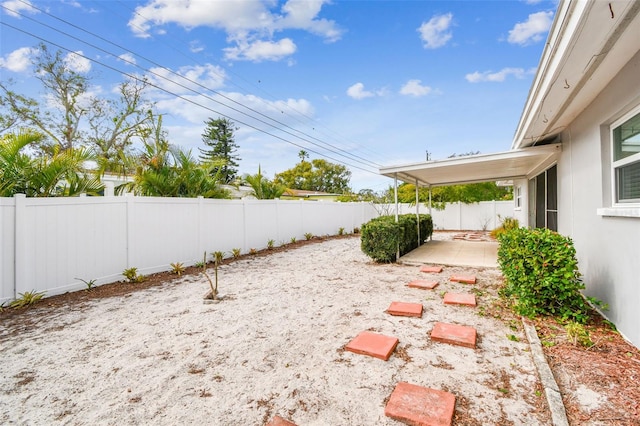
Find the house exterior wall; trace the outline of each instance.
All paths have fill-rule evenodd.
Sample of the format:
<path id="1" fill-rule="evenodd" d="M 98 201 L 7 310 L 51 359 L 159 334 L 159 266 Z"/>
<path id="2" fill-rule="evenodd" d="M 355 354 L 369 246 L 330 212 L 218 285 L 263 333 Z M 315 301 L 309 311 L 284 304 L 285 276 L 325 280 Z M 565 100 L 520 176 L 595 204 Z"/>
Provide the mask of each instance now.
<path id="1" fill-rule="evenodd" d="M 586 287 L 585 294 L 598 298 L 609 305 L 609 310 L 604 313 L 617 327 L 620 332 L 635 345 L 640 347 L 640 311 L 637 306 L 640 301 L 640 217 L 621 217 L 603 216 L 601 208 L 612 207 L 611 172 L 609 125 L 640 104 L 640 51 L 632 59 L 597 97 L 562 133 L 563 149 L 558 162 L 558 183 L 559 233 L 572 237 L 576 250 L 580 268 Z"/>

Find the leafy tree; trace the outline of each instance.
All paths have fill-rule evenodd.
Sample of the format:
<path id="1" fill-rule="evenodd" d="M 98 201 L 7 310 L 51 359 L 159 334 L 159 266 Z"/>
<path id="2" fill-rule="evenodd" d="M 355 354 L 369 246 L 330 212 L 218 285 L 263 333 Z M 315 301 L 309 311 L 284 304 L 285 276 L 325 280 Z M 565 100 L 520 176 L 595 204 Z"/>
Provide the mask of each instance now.
<path id="1" fill-rule="evenodd" d="M 445 186 L 432 188 L 432 203 L 437 207 L 443 207 L 445 203 L 455 202 L 474 203 L 481 201 L 500 200 L 505 200 L 512 199 L 512 191 L 510 187 L 500 187 L 494 182 L 484 182 L 470 184 Z M 404 183 L 398 186 L 398 201 L 402 203 L 415 203 L 415 184 Z M 429 189 L 425 187 L 420 187 L 418 192 L 419 194 L 419 202 L 428 202 L 429 198 Z M 388 192 L 393 198 L 393 188 L 389 188 Z"/>
<path id="2" fill-rule="evenodd" d="M 9 197 L 19 193 L 25 194 L 29 197 L 77 196 L 84 193 L 90 195 L 97 195 L 104 189 L 99 178 L 84 168 L 84 164 L 94 158 L 92 152 L 84 147 L 62 150 L 58 147 L 54 148 L 51 154 L 32 157 L 25 151 L 42 140 L 43 135 L 32 131 L 24 131 L 19 133 L 10 133 L 3 136 L 0 145 L 0 196 Z"/>
<path id="3" fill-rule="evenodd" d="M 331 163 L 323 159 L 315 159 L 310 162 L 306 161 L 302 161 L 293 168 L 275 175 L 274 183 L 275 182 L 291 189 L 307 190 L 341 194 L 350 192 L 349 183 L 351 173 L 345 166 L 337 164 Z"/>
<path id="4" fill-rule="evenodd" d="M 0 82 L 0 106 L 4 111 L 0 116 L 0 131 L 8 129 L 16 125 L 22 125 L 36 129 L 45 136 L 36 143 L 37 151 L 51 153 L 55 150 L 63 151 L 86 144 L 100 156 L 106 159 L 105 164 L 109 164 L 131 145 L 131 138 L 135 136 L 137 127 L 149 120 L 149 113 L 153 105 L 145 101 L 142 94 L 146 86 L 146 81 L 125 81 L 118 86 L 118 98 L 114 100 L 99 98 L 91 94 L 90 76 L 76 69 L 69 57 L 60 51 L 52 51 L 44 44 L 40 44 L 33 59 L 34 75 L 43 87 L 44 102 L 21 95 L 12 90 L 9 83 Z"/>
<path id="5" fill-rule="evenodd" d="M 389 203 L 393 202 L 393 193 L 390 194 L 389 192 L 383 191 L 379 193 L 374 191 L 370 189 L 362 189 L 356 193 L 346 193 L 337 198 L 338 201 L 347 202 L 356 202 L 361 201 L 375 203 Z"/>
<path id="6" fill-rule="evenodd" d="M 280 197 L 285 192 L 286 188 L 282 185 L 276 183 L 263 176 L 261 171 L 261 167 L 259 165 L 258 173 L 254 175 L 245 175 L 244 179 L 252 188 L 252 194 L 258 199 L 274 199 Z"/>
<path id="7" fill-rule="evenodd" d="M 305 150 L 300 150 L 298 154 L 298 158 L 299 157 L 301 162 L 304 162 L 306 158 L 307 160 L 309 157 L 309 153 Z"/>
<path id="8" fill-rule="evenodd" d="M 208 149 L 199 148 L 201 153 L 200 159 L 208 162 L 223 160 L 222 164 L 219 168 L 215 169 L 214 174 L 219 174 L 223 183 L 231 183 L 236 179 L 240 157 L 235 154 L 238 147 L 234 140 L 234 131 L 238 129 L 233 122 L 225 118 L 214 119 L 210 118 L 205 122 L 206 127 L 202 136 L 203 142 Z"/>

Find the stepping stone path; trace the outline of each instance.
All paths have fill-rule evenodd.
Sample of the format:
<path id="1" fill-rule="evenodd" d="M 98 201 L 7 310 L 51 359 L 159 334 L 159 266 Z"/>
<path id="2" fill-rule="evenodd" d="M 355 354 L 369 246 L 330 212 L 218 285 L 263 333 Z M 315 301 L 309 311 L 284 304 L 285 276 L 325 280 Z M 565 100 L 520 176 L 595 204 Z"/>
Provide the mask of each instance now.
<path id="1" fill-rule="evenodd" d="M 415 280 L 408 283 L 407 286 L 411 288 L 414 288 L 430 290 L 433 289 L 439 285 L 440 284 L 436 281 L 419 280 Z"/>
<path id="2" fill-rule="evenodd" d="M 416 303 L 392 302 L 386 312 L 390 314 L 390 315 L 399 316 L 417 317 L 422 318 L 423 306 L 424 305 Z"/>
<path id="3" fill-rule="evenodd" d="M 355 353 L 375 357 L 387 361 L 397 345 L 399 341 L 396 337 L 389 336 L 363 331 L 345 346 L 345 350 Z"/>
<path id="4" fill-rule="evenodd" d="M 296 426 L 296 424 L 284 419 L 281 417 L 276 415 L 270 422 L 265 425 L 266 426 Z"/>
<path id="5" fill-rule="evenodd" d="M 470 306 L 474 307 L 477 305 L 476 298 L 474 294 L 462 293 L 446 293 L 444 297 L 444 304 L 453 304 Z"/>
<path id="6" fill-rule="evenodd" d="M 431 340 L 475 349 L 476 345 L 476 340 L 477 334 L 475 328 L 471 327 L 438 322 L 435 325 L 431 333 Z"/>
<path id="7" fill-rule="evenodd" d="M 385 408 L 385 415 L 399 421 L 412 425 L 451 425 L 455 407 L 455 396 L 448 392 L 436 390 L 411 384 L 404 382 L 400 382 L 395 387 Z"/>
<path id="8" fill-rule="evenodd" d="M 475 284 L 476 282 L 476 277 L 474 276 L 467 276 L 455 275 L 450 278 L 450 281 L 455 282 L 457 282 L 469 284 Z"/>
<path id="9" fill-rule="evenodd" d="M 441 266 L 434 266 L 424 265 L 420 268 L 420 272 L 429 273 L 441 273 L 443 269 Z"/>

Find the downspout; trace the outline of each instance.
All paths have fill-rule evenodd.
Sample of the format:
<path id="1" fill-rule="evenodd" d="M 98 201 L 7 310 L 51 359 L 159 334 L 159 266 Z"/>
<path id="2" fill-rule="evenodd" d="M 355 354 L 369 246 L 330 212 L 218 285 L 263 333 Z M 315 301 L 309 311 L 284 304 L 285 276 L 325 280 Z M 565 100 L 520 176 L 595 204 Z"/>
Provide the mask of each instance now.
<path id="1" fill-rule="evenodd" d="M 421 244 L 420 226 L 419 205 L 419 194 L 418 183 L 418 179 L 416 179 L 415 184 L 415 196 L 416 210 L 417 228 L 418 248 Z"/>
<path id="2" fill-rule="evenodd" d="M 395 214 L 395 222 L 398 223 L 399 221 L 399 211 L 398 200 L 398 186 L 397 173 L 394 173 L 394 192 Z M 397 250 L 396 255 L 396 261 L 398 261 L 400 257 L 399 240 L 398 238 Z"/>

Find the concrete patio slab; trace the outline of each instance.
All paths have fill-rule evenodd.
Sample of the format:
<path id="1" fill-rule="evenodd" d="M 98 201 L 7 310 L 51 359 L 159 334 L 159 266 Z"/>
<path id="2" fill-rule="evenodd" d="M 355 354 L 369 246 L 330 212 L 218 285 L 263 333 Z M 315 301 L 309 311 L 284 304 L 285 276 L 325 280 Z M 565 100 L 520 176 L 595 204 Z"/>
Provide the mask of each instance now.
<path id="1" fill-rule="evenodd" d="M 345 346 L 345 350 L 359 354 L 367 355 L 387 361 L 397 345 L 399 341 L 396 337 L 389 336 L 363 331 Z"/>
<path id="2" fill-rule="evenodd" d="M 419 280 L 415 280 L 408 283 L 407 286 L 411 288 L 425 289 L 429 290 L 433 289 L 439 285 L 440 284 L 436 281 Z"/>
<path id="3" fill-rule="evenodd" d="M 400 382 L 396 386 L 390 397 L 385 407 L 385 414 L 386 416 L 410 425 L 425 426 L 440 426 L 451 425 L 455 408 L 455 396 L 447 392 L 419 386 L 404 382 Z"/>
<path id="4" fill-rule="evenodd" d="M 438 322 L 435 325 L 431 333 L 431 340 L 475 349 L 476 345 L 476 340 L 477 334 L 475 328 L 472 327 Z"/>
<path id="5" fill-rule="evenodd" d="M 442 241 L 434 240 L 426 243 L 399 258 L 399 262 L 404 264 L 413 265 L 433 264 L 449 266 L 460 266 L 483 267 L 498 268 L 497 253 L 499 243 L 495 242 L 471 241 Z"/>
<path id="6" fill-rule="evenodd" d="M 390 315 L 399 316 L 417 317 L 422 318 L 423 306 L 424 305 L 417 303 L 395 302 L 394 300 L 389 307 L 386 312 L 390 314 Z"/>
<path id="7" fill-rule="evenodd" d="M 469 306 L 473 307 L 477 306 L 476 298 L 474 294 L 464 293 L 446 293 L 444 297 L 444 304 L 453 304 Z"/>

